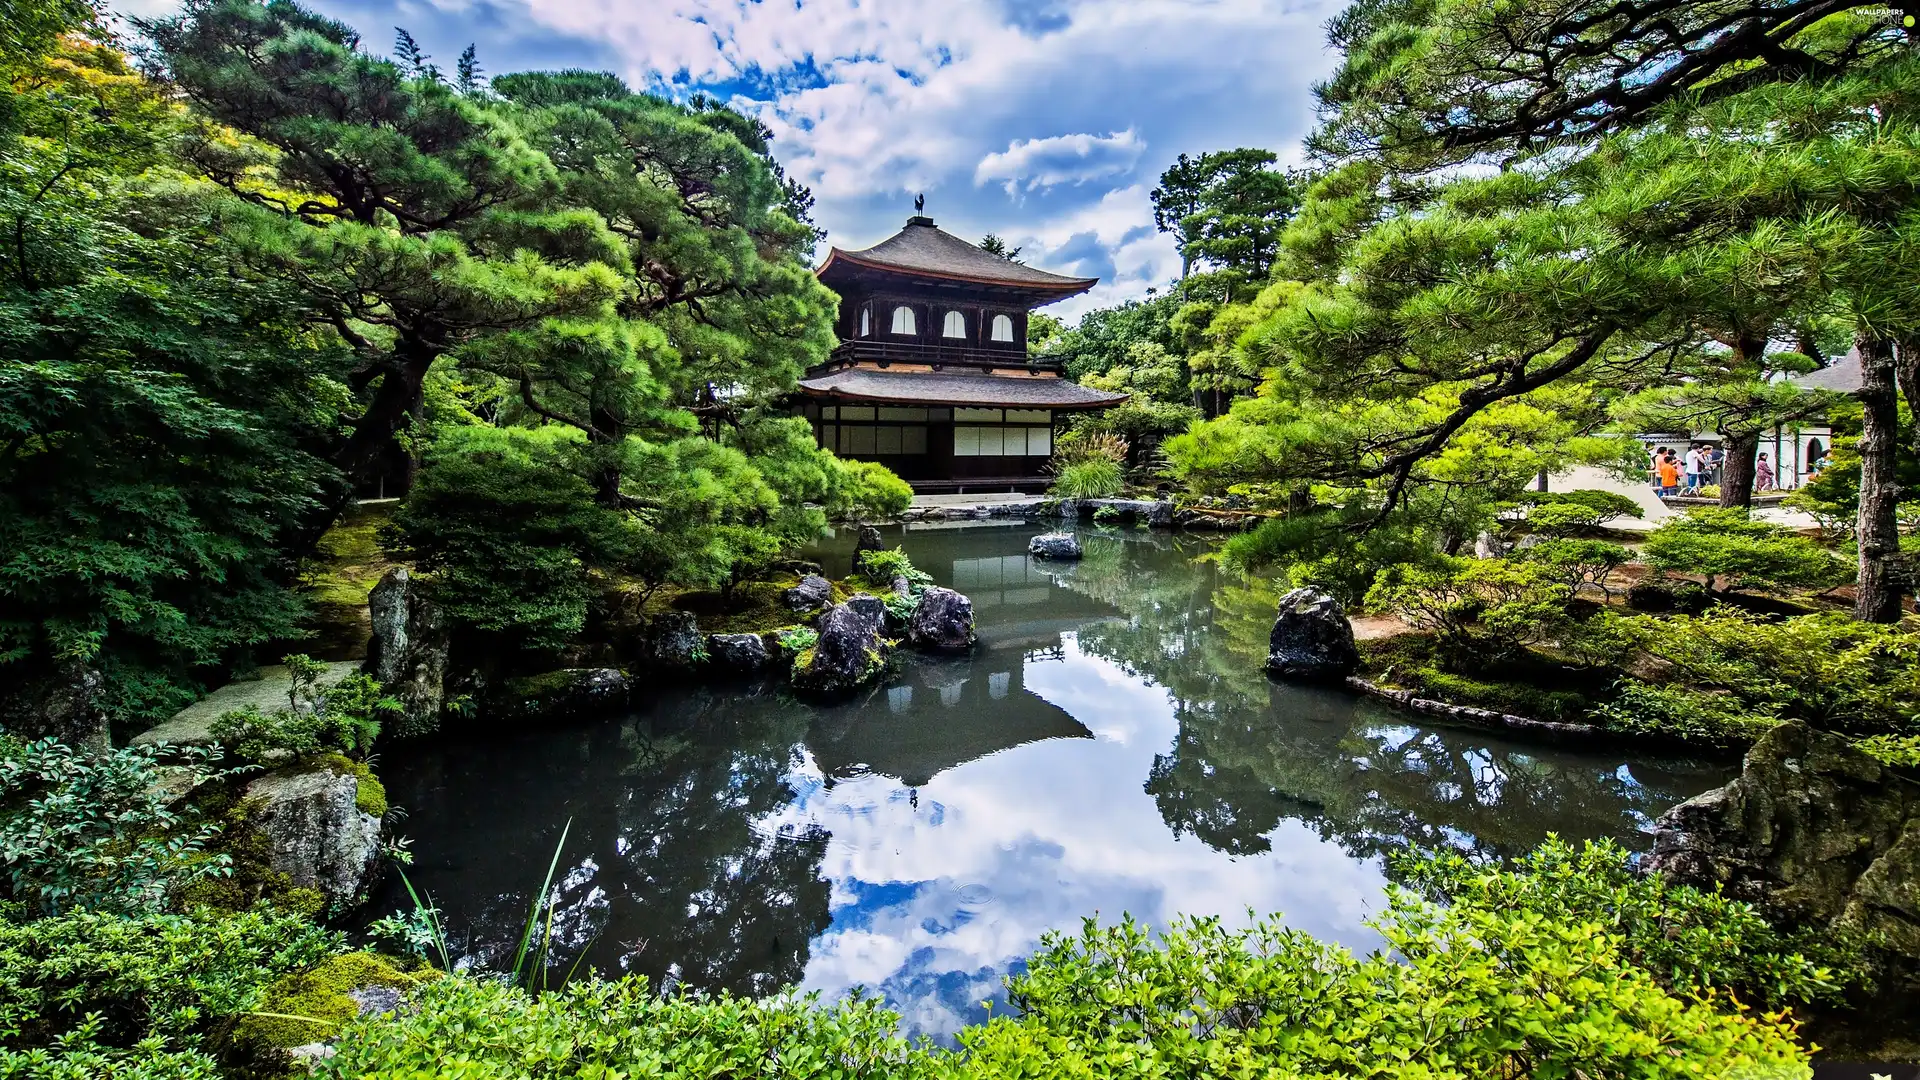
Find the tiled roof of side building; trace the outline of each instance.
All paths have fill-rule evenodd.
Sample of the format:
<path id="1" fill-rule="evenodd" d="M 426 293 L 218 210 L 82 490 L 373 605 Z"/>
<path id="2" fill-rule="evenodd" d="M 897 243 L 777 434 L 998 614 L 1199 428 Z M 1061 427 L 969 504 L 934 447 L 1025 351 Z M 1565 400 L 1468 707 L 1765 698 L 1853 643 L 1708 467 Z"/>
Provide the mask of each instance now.
<path id="1" fill-rule="evenodd" d="M 1099 279 L 1064 276 L 1003 259 L 936 227 L 930 219 L 916 216 L 895 236 L 863 250 L 849 251 L 833 248 L 817 273 L 824 276 L 841 260 L 854 265 L 979 283 L 1010 285 L 1049 291 L 1060 291 L 1069 295 L 1091 288 Z"/>
<path id="2" fill-rule="evenodd" d="M 890 402 L 937 405 L 1045 408 L 1067 410 L 1111 407 L 1125 401 L 1130 395 L 1100 391 L 1058 378 L 910 372 L 887 372 L 864 369 L 847 369 L 804 380 L 798 385 L 810 396 L 855 401 Z"/>
<path id="3" fill-rule="evenodd" d="M 1792 377 L 1789 381 L 1801 387 L 1831 391 L 1844 394 L 1856 394 L 1861 390 L 1863 383 L 1863 373 L 1857 348 L 1851 350 L 1843 357 L 1827 366 L 1808 373 Z"/>

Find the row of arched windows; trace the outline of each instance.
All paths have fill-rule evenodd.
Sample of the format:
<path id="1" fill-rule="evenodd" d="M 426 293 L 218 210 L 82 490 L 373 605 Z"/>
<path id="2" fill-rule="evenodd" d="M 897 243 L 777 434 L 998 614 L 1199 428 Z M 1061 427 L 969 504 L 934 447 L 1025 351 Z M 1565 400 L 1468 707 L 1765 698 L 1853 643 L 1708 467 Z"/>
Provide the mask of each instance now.
<path id="1" fill-rule="evenodd" d="M 918 335 L 916 312 L 909 306 L 901 305 L 892 308 L 890 333 L 898 335 Z M 965 316 L 961 312 L 949 310 L 943 317 L 941 338 L 964 340 L 967 336 Z M 1011 317 L 1005 314 L 996 314 L 991 318 L 989 340 L 1009 344 L 1014 341 L 1013 324 Z M 871 311 L 863 307 L 860 311 L 859 337 L 871 336 Z"/>

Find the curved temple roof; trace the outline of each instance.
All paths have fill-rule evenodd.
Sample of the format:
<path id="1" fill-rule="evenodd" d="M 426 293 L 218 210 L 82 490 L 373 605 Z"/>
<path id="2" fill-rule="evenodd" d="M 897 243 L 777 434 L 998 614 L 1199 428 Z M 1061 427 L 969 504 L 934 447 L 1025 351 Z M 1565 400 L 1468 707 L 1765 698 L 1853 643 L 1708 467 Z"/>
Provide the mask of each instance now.
<path id="1" fill-rule="evenodd" d="M 978 406 L 1066 410 L 1104 408 L 1124 402 L 1130 395 L 1104 392 L 1063 379 L 992 375 L 877 371 L 853 367 L 800 381 L 799 388 L 809 396 L 849 401 L 894 402 L 921 405 Z"/>
<path id="2" fill-rule="evenodd" d="M 936 227 L 930 218 L 915 216 L 896 235 L 869 248 L 849 252 L 834 247 L 816 272 L 824 281 L 840 267 L 871 269 L 953 281 L 1011 287 L 1046 294 L 1056 300 L 1088 290 L 1100 279 L 1067 277 L 1003 259 Z"/>

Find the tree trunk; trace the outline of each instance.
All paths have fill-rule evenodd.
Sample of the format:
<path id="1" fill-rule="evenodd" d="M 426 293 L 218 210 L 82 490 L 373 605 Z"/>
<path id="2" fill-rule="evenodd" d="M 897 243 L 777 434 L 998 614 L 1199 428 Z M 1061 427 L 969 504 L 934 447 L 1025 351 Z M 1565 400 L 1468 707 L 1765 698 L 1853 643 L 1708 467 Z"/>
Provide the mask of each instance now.
<path id="1" fill-rule="evenodd" d="M 1895 510 L 1898 494 L 1895 467 L 1898 403 L 1894 360 L 1889 342 L 1862 332 L 1857 339 L 1863 377 L 1859 397 L 1863 407 L 1863 431 L 1857 448 L 1862 462 L 1857 530 L 1859 561 L 1856 589 L 1856 616 L 1864 622 L 1896 623 L 1903 612 L 1898 559 L 1899 543 Z"/>
<path id="2" fill-rule="evenodd" d="M 346 476 L 352 488 L 371 481 L 382 466 L 394 436 L 411 418 L 421 397 L 424 377 L 439 351 L 420 348 L 398 358 L 381 376 L 371 401 L 355 425 L 352 433 L 334 456 L 334 463 Z"/>
<path id="3" fill-rule="evenodd" d="M 1920 337 L 1901 342 L 1895 352 L 1894 369 L 1895 379 L 1901 395 L 1905 398 L 1910 412 L 1915 418 L 1920 419 Z M 1920 423 L 1916 423 L 1916 433 L 1920 432 Z M 1920 434 L 1915 438 L 1920 441 Z"/>
<path id="4" fill-rule="evenodd" d="M 1755 478 L 1756 460 L 1760 436 L 1758 431 L 1724 435 L 1724 448 L 1725 454 L 1720 481 L 1719 505 L 1724 508 L 1745 508 L 1751 505 Z"/>

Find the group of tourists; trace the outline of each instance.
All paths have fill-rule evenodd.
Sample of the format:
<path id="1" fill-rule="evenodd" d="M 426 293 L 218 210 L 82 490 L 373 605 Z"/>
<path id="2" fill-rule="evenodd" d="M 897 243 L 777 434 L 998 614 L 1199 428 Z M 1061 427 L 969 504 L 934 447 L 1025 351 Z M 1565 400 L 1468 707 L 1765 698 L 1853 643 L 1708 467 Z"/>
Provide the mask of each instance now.
<path id="1" fill-rule="evenodd" d="M 1698 495 L 1703 487 L 1720 484 L 1726 459 L 1724 449 L 1718 445 L 1694 443 L 1681 455 L 1672 446 L 1658 446 L 1648 442 L 1646 448 L 1649 455 L 1652 486 L 1661 498 L 1683 494 Z M 1753 490 L 1758 493 L 1776 490 L 1778 482 L 1774 464 L 1766 452 L 1759 452 L 1755 463 Z M 1809 444 L 1812 453 L 1819 453 L 1818 440 Z M 1824 461 L 1816 461 L 1814 466 L 1817 470 Z"/>
<path id="2" fill-rule="evenodd" d="M 1701 488 L 1709 484 L 1718 484 L 1721 470 L 1724 465 L 1724 450 L 1720 447 L 1694 443 L 1681 456 L 1670 446 L 1648 447 L 1652 480 L 1656 493 L 1662 497 L 1676 496 L 1682 493 L 1697 494 Z"/>

